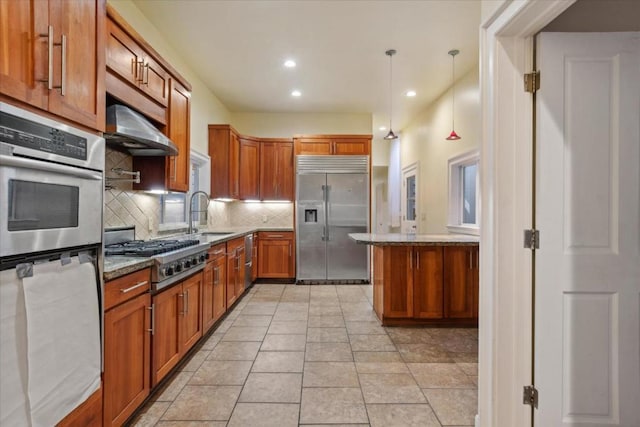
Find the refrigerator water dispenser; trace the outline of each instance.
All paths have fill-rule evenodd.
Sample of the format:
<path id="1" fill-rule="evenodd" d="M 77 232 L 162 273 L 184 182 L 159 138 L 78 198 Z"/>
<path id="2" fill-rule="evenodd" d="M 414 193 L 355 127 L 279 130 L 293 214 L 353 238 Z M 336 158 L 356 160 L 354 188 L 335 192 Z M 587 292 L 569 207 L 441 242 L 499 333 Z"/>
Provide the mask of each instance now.
<path id="1" fill-rule="evenodd" d="M 304 217 L 305 223 L 317 223 L 317 209 L 305 209 Z"/>

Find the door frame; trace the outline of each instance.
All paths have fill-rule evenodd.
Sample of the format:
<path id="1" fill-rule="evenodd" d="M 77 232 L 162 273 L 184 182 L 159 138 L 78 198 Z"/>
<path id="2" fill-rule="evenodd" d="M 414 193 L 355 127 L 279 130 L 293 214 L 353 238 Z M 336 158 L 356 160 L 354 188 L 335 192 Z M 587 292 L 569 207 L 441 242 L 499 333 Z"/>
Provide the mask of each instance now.
<path id="1" fill-rule="evenodd" d="M 484 19 L 480 28 L 480 75 L 482 118 L 481 171 L 481 203 L 483 210 L 481 221 L 479 344 L 478 415 L 475 426 L 526 426 L 532 424 L 532 409 L 522 403 L 523 386 L 530 384 L 532 375 L 532 251 L 523 248 L 523 230 L 531 228 L 533 215 L 533 181 L 532 118 L 533 108 L 531 94 L 523 91 L 523 74 L 532 71 L 533 57 L 533 36 L 576 1 L 574 0 L 484 0 L 482 8 L 493 8 L 494 12 Z"/>
<path id="2" fill-rule="evenodd" d="M 420 218 L 420 194 L 421 188 L 420 183 L 419 162 L 414 162 L 402 168 L 401 173 L 402 186 L 401 189 L 401 233 L 409 233 L 405 229 L 407 222 L 406 218 L 407 214 L 406 207 L 407 209 L 407 200 L 406 177 L 413 175 L 415 178 L 415 209 L 414 232 L 417 233 L 419 228 Z"/>

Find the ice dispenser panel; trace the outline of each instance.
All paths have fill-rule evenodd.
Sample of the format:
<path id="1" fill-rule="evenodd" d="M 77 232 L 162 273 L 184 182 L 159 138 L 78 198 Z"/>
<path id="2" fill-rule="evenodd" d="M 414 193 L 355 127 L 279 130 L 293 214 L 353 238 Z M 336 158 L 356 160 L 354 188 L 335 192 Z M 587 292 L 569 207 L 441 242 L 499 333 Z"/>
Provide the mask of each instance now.
<path id="1" fill-rule="evenodd" d="M 304 213 L 304 217 L 305 223 L 317 223 L 317 209 L 305 209 Z"/>

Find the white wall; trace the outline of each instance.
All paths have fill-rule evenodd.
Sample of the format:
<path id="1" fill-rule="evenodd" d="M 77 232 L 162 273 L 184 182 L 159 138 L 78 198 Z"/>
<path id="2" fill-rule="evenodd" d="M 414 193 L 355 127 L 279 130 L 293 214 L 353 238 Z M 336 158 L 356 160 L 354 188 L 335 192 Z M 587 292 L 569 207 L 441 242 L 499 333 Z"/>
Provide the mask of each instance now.
<path id="1" fill-rule="evenodd" d="M 260 137 L 291 137 L 296 134 L 372 134 L 372 114 L 340 113 L 267 113 L 233 112 L 231 116 L 231 123 L 240 133 Z"/>
<path id="2" fill-rule="evenodd" d="M 459 79 L 455 86 L 455 131 L 463 138 L 457 141 L 449 141 L 445 139 L 451 131 L 451 90 L 447 91 L 425 110 L 412 119 L 409 125 L 401 130 L 401 164 L 403 168 L 417 161 L 419 165 L 419 233 L 446 233 L 448 216 L 448 160 L 452 157 L 479 148 L 481 139 L 481 129 L 479 79 L 478 69 L 474 68 L 471 72 Z"/>
<path id="3" fill-rule="evenodd" d="M 115 8 L 120 15 L 167 61 L 192 85 L 191 114 L 191 148 L 203 153 L 208 153 L 208 131 L 207 124 L 212 123 L 229 123 L 231 118 L 230 112 L 208 88 L 176 51 L 172 48 L 163 35 L 141 12 L 131 0 L 109 0 L 108 3 Z"/>

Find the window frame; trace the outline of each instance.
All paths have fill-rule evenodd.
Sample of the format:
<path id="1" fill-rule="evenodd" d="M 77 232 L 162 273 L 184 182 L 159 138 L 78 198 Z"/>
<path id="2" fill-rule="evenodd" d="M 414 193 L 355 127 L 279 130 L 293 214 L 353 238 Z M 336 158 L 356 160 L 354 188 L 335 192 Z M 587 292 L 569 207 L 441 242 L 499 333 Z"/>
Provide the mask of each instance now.
<path id="1" fill-rule="evenodd" d="M 171 193 L 172 195 L 181 194 L 184 196 L 184 205 L 183 222 L 164 223 L 163 219 L 165 207 L 165 197 L 168 193 L 161 195 L 160 200 L 160 205 L 161 211 L 160 220 L 158 226 L 158 231 L 168 231 L 188 228 L 188 215 L 189 209 L 188 204 L 192 194 L 196 191 L 201 190 L 209 193 L 210 185 L 209 176 L 210 178 L 210 156 L 191 149 L 190 154 L 190 177 L 189 191 L 185 193 Z M 193 188 L 193 182 L 191 176 L 195 168 L 198 175 L 198 188 Z"/>
<path id="2" fill-rule="evenodd" d="M 481 212 L 480 193 L 480 159 L 479 150 L 473 150 L 448 159 L 448 166 L 449 201 L 448 222 L 447 229 L 451 232 L 464 234 L 479 235 L 480 233 Z M 464 196 L 463 168 L 474 164 L 476 165 L 476 220 L 475 224 L 467 224 L 463 223 L 463 212 L 462 212 Z"/>

